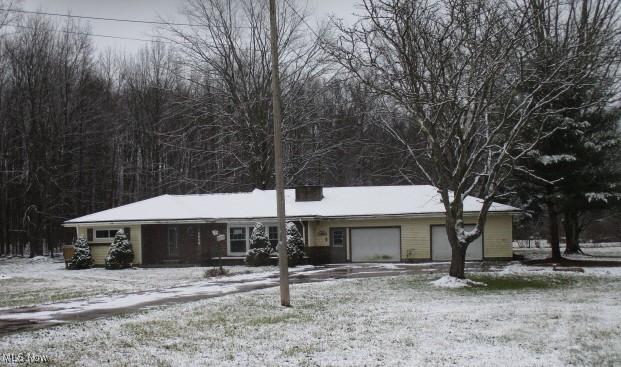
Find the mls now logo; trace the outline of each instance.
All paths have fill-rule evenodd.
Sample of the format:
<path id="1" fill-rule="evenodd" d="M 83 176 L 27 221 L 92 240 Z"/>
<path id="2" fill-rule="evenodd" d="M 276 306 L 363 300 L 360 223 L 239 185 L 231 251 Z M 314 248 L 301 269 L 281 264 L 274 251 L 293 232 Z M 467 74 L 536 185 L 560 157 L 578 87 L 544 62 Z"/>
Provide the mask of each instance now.
<path id="1" fill-rule="evenodd" d="M 7 364 L 35 363 L 45 363 L 49 362 L 49 358 L 47 355 L 43 355 L 31 353 L 8 353 L 0 355 L 0 361 Z"/>

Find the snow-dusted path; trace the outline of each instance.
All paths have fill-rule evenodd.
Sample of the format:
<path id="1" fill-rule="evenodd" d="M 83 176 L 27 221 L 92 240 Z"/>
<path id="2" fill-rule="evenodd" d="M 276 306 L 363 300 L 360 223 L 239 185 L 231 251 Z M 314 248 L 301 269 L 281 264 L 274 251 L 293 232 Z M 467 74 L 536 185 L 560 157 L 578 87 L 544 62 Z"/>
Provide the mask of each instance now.
<path id="1" fill-rule="evenodd" d="M 278 272 L 261 272 L 259 273 L 243 274 L 203 281 L 188 285 L 158 290 L 120 294 L 111 296 L 102 296 L 86 299 L 54 303 L 31 307 L 23 307 L 0 310 L 0 335 L 24 329 L 45 327 L 71 321 L 79 321 L 132 312 L 154 306 L 186 302 L 272 287 L 278 285 Z M 304 283 L 338 279 L 377 277 L 423 272 L 447 271 L 448 263 L 421 263 L 419 264 L 350 264 L 316 267 L 308 266 L 291 269 L 290 275 L 292 283 Z M 469 263 L 469 270 L 478 271 L 499 270 L 501 264 Z"/>

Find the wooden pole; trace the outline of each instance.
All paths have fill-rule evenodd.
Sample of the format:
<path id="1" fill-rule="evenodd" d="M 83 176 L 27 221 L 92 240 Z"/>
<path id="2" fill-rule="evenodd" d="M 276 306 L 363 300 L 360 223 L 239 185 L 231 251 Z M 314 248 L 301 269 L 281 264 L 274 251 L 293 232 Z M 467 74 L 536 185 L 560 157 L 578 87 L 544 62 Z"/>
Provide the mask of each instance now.
<path id="1" fill-rule="evenodd" d="M 281 95 L 279 73 L 279 65 L 278 38 L 275 0 L 270 0 L 270 30 L 271 46 L 272 80 L 271 86 L 272 92 L 273 115 L 274 137 L 274 156 L 278 225 L 278 247 L 280 278 L 280 287 L 281 305 L 286 307 L 290 306 L 288 263 L 286 239 L 285 201 L 284 190 L 283 155 L 281 101 L 280 102 Z"/>

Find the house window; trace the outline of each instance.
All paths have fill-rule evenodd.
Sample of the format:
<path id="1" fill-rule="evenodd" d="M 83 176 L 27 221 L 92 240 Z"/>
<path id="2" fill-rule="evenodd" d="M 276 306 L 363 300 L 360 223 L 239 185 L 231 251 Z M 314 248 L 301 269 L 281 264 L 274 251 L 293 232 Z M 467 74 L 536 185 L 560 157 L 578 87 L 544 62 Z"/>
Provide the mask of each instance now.
<path id="1" fill-rule="evenodd" d="M 97 240 L 110 240 L 114 239 L 116 233 L 117 233 L 118 229 L 97 229 L 93 232 L 95 232 L 95 237 L 93 237 Z"/>
<path id="2" fill-rule="evenodd" d="M 268 229 L 268 235 L 270 243 L 273 247 L 276 247 L 278 243 L 278 227 L 276 226 L 269 226 Z"/>
<path id="3" fill-rule="evenodd" d="M 332 246 L 335 247 L 344 247 L 345 245 L 345 230 L 343 229 L 333 229 L 332 232 Z"/>
<path id="4" fill-rule="evenodd" d="M 230 253 L 245 253 L 247 250 L 247 243 L 248 239 L 246 235 L 246 227 L 230 227 L 230 232 L 229 236 L 230 242 Z"/>
<path id="5" fill-rule="evenodd" d="M 174 258 L 179 256 L 179 250 L 178 237 L 177 228 L 175 227 L 169 227 L 168 230 L 168 257 Z"/>
<path id="6" fill-rule="evenodd" d="M 229 227 L 229 254 L 237 254 L 246 253 L 251 244 L 251 237 L 255 226 L 240 226 L 236 227 Z M 270 243 L 274 246 L 276 246 L 278 241 L 278 231 L 276 226 L 266 226 L 267 233 Z"/>

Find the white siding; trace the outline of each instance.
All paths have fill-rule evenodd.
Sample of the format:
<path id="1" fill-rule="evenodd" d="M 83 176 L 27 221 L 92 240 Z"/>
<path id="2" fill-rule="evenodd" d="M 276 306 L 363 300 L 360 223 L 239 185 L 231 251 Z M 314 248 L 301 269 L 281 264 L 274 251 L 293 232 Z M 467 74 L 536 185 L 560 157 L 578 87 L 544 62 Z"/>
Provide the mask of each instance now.
<path id="1" fill-rule="evenodd" d="M 356 228 L 361 227 L 382 227 L 399 226 L 401 230 L 401 254 L 402 260 L 426 260 L 431 259 L 431 225 L 445 225 L 445 218 L 437 217 L 405 218 L 375 219 L 335 220 L 314 221 L 309 223 L 309 229 L 308 246 L 329 246 L 329 229 L 336 227 Z M 488 218 L 483 237 L 485 258 L 512 258 L 512 216 L 505 214 L 491 214 Z M 466 224 L 474 223 L 472 216 L 470 220 L 466 220 Z"/>

